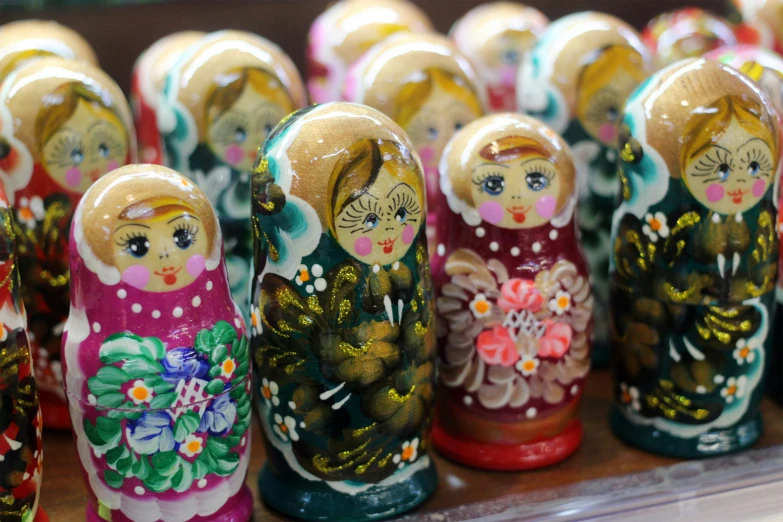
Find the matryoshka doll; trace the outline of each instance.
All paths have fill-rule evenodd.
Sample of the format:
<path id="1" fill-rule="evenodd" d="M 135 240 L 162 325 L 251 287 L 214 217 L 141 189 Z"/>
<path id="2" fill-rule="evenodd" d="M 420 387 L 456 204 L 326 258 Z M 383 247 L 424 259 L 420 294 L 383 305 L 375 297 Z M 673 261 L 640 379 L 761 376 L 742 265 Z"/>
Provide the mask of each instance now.
<path id="1" fill-rule="evenodd" d="M 393 119 L 410 137 L 415 148 L 423 163 L 428 205 L 428 231 L 431 251 L 435 250 L 436 217 L 443 211 L 439 183 L 438 164 L 445 145 L 455 132 L 484 113 L 484 88 L 469 61 L 447 38 L 436 34 L 404 34 L 391 37 L 373 47 L 352 68 L 346 83 L 345 100 L 363 104 L 377 109 Z"/>
<path id="2" fill-rule="evenodd" d="M 727 0 L 727 19 L 732 24 L 739 43 L 744 44 L 756 45 L 780 52 L 783 50 L 780 39 L 783 33 L 779 28 L 783 20 L 783 1 L 779 0 Z"/>
<path id="3" fill-rule="evenodd" d="M 233 297 L 245 312 L 248 306 L 252 250 L 250 174 L 257 151 L 277 123 L 292 111 L 306 105 L 306 96 L 303 84 L 293 63 L 278 46 L 265 39 L 250 33 L 235 31 L 220 31 L 201 38 L 186 50 L 168 75 L 162 101 L 158 108 L 158 122 L 165 146 L 166 165 L 182 173 L 195 182 L 205 191 L 218 214 L 225 239 L 226 261 Z"/>
<path id="4" fill-rule="evenodd" d="M 476 69 L 486 88 L 489 109 L 493 111 L 516 111 L 516 84 L 520 62 L 523 54 L 531 49 L 543 32 L 550 21 L 538 10 L 520 3 L 500 1 L 481 5 L 470 10 L 452 26 L 449 35 L 459 50 L 469 59 Z"/>
<path id="5" fill-rule="evenodd" d="M 394 33 L 407 32 L 419 33 L 432 31 L 433 27 L 426 14 L 413 3 L 405 0 L 341 0 L 330 6 L 313 22 L 308 33 L 307 56 L 307 87 L 311 101 L 315 104 L 341 100 L 345 80 L 350 66 L 375 44 Z"/>
<path id="6" fill-rule="evenodd" d="M 652 452 L 683 458 L 702 457 L 737 451 L 753 444 L 762 434 L 762 421 L 759 409 L 766 370 L 773 348 L 774 293 L 778 274 L 777 193 L 779 171 L 780 141 L 776 115 L 766 96 L 749 78 L 718 62 L 692 58 L 662 70 L 631 95 L 625 107 L 621 143 L 622 199 L 613 218 L 610 316 L 616 384 L 612 423 L 615 433 L 629 443 Z"/>
<path id="7" fill-rule="evenodd" d="M 49 522 L 46 513 L 38 506 L 43 455 L 41 434 L 42 422 L 33 370 L 31 346 L 28 336 L 24 305 L 21 293 L 15 245 L 16 237 L 13 214 L 4 190 L 0 183 L 0 297 L 0 410 L 0 518 L 5 522 Z"/>
<path id="8" fill-rule="evenodd" d="M 171 34 L 157 41 L 140 55 L 133 68 L 130 95 L 137 135 L 140 160 L 146 163 L 163 164 L 163 145 L 157 123 L 157 107 L 163 94 L 164 83 L 167 75 L 184 51 L 205 34 L 197 31 L 186 31 Z"/>
<path id="9" fill-rule="evenodd" d="M 561 135 L 571 147 L 578 178 L 579 220 L 581 240 L 590 268 L 597 317 L 605 317 L 607 312 L 608 291 L 609 239 L 612 212 L 621 186 L 617 177 L 617 124 L 621 108 L 626 98 L 651 72 L 651 59 L 638 34 L 627 24 L 611 16 L 590 11 L 567 16 L 551 24 L 532 51 L 525 56 L 518 82 L 519 109 L 540 119 Z M 609 363 L 608 326 L 604 320 L 595 323 L 593 361 L 601 366 Z"/>
<path id="10" fill-rule="evenodd" d="M 441 226 L 438 236 L 445 246 L 445 261 L 435 272 L 439 329 L 440 383 L 433 442 L 443 455 L 471 466 L 508 470 L 537 468 L 560 461 L 576 450 L 582 439 L 582 425 L 575 415 L 590 366 L 593 300 L 586 263 L 578 243 L 575 217 L 576 175 L 568 146 L 553 130 L 531 117 L 507 113 L 483 117 L 458 132 L 448 145 L 441 161 L 441 186 L 453 215 L 448 225 Z"/>
<path id="11" fill-rule="evenodd" d="M 736 44 L 738 40 L 734 30 L 727 20 L 708 11 L 694 7 L 688 7 L 661 14 L 649 21 L 642 33 L 642 38 L 652 53 L 657 67 L 664 67 L 685 58 L 698 57 L 711 50 L 723 46 Z"/>
<path id="12" fill-rule="evenodd" d="M 86 194 L 74 216 L 69 250 L 72 276 L 71 309 L 63 337 L 65 379 L 78 455 L 88 489 L 87 521 L 144 522 L 247 522 L 252 515 L 252 496 L 245 482 L 250 453 L 251 384 L 248 342 L 243 316 L 231 297 L 222 252 L 222 239 L 217 217 L 205 194 L 190 180 L 167 168 L 154 165 L 127 165 L 98 180 Z"/>
<path id="13" fill-rule="evenodd" d="M 90 46 L 78 33 L 67 27 L 51 21 L 33 20 L 24 20 L 5 24 L 0 27 L 0 83 L 16 68 L 31 59 L 47 56 L 57 56 L 67 59 L 86 62 L 97 66 L 97 59 L 93 50 Z"/>
<path id="14" fill-rule="evenodd" d="M 426 202 L 422 167 L 411 142 L 399 126 L 373 108 L 338 101 L 298 111 L 273 131 L 263 148 L 253 174 L 253 220 L 256 233 L 251 345 L 254 355 L 260 421 L 264 430 L 268 461 L 259 476 L 260 494 L 269 505 L 290 516 L 310 520 L 362 521 L 388 517 L 412 509 L 432 495 L 438 478 L 428 450 L 435 379 L 435 317 L 425 231 Z"/>
<path id="15" fill-rule="evenodd" d="M 24 298 L 35 363 L 35 368 L 45 427 L 67 429 L 70 424 L 62 382 L 60 354 L 62 329 L 68 314 L 69 300 L 68 234 L 74 209 L 85 191 L 103 174 L 135 159 L 135 138 L 130 110 L 121 90 L 104 72 L 89 64 L 52 57 L 45 57 L 23 65 L 12 73 L 0 87 L 0 117 L 3 121 L 2 130 L 13 135 L 14 167 L 11 172 L 0 172 L 8 196 L 16 211 L 17 245 Z"/>

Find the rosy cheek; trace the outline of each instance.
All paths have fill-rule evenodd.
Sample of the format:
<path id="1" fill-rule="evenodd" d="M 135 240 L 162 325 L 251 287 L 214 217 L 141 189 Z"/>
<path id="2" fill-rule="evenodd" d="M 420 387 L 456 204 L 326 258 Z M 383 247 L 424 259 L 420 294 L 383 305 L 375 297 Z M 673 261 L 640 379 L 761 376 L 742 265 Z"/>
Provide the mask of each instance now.
<path id="1" fill-rule="evenodd" d="M 65 176 L 65 180 L 68 185 L 72 187 L 77 187 L 81 184 L 83 176 L 81 170 L 77 167 L 72 167 L 66 171 Z"/>
<path id="2" fill-rule="evenodd" d="M 616 126 L 613 124 L 604 124 L 599 127 L 598 132 L 600 140 L 604 142 L 610 142 L 615 140 L 616 136 Z"/>
<path id="3" fill-rule="evenodd" d="M 765 181 L 761 179 L 757 179 L 754 183 L 752 187 L 752 192 L 755 197 L 759 198 L 764 195 L 767 185 Z"/>
<path id="4" fill-rule="evenodd" d="M 354 245 L 354 249 L 357 254 L 361 256 L 366 256 L 370 254 L 372 250 L 372 243 L 371 239 L 365 236 L 362 236 L 355 241 Z"/>
<path id="5" fill-rule="evenodd" d="M 504 210 L 500 203 L 493 201 L 488 201 L 479 206 L 479 214 L 483 220 L 491 224 L 496 225 L 502 221 Z"/>
<path id="6" fill-rule="evenodd" d="M 544 196 L 539 198 L 535 205 L 536 211 L 540 216 L 546 219 L 551 218 L 554 214 L 556 206 L 556 201 L 554 197 L 550 196 Z"/>
<path id="7" fill-rule="evenodd" d="M 205 269 L 205 260 L 204 256 L 198 254 L 192 256 L 187 260 L 186 265 L 186 269 L 193 278 L 197 278 Z"/>
<path id="8" fill-rule="evenodd" d="M 409 225 L 407 225 L 403 231 L 402 235 L 402 239 L 403 243 L 407 245 L 411 243 L 412 243 L 414 236 L 414 230 L 413 226 Z"/>
<path id="9" fill-rule="evenodd" d="M 427 164 L 435 160 L 435 151 L 433 147 L 429 146 L 425 146 L 418 149 L 419 156 L 423 163 Z"/>
<path id="10" fill-rule="evenodd" d="M 243 159 L 245 155 L 240 145 L 233 144 L 226 148 L 225 157 L 227 162 L 231 165 L 236 165 L 240 163 Z"/>
<path id="11" fill-rule="evenodd" d="M 138 289 L 143 289 L 149 281 L 150 277 L 150 271 L 143 265 L 133 265 L 124 270 L 122 277 L 122 281 Z"/>
<path id="12" fill-rule="evenodd" d="M 706 192 L 706 196 L 708 201 L 713 203 L 719 201 L 724 197 L 725 191 L 724 187 L 718 183 L 712 183 L 707 187 Z"/>
<path id="13" fill-rule="evenodd" d="M 119 164 L 117 161 L 113 160 L 108 163 L 106 173 L 110 172 L 118 168 L 119 168 Z"/>

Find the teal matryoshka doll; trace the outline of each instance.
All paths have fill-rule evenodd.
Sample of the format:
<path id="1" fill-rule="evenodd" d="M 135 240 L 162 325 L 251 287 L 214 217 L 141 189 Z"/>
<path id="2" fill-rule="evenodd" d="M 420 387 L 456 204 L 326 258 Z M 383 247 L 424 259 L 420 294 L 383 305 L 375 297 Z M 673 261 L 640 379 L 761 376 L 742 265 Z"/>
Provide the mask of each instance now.
<path id="1" fill-rule="evenodd" d="M 370 107 L 342 102 L 314 106 L 294 113 L 272 132 L 257 160 L 252 179 L 255 274 L 253 294 L 251 348 L 254 354 L 260 420 L 264 431 L 268 460 L 259 477 L 259 489 L 265 501 L 284 514 L 308 520 L 357 521 L 388 517 L 412 509 L 432 495 L 438 478 L 428 449 L 435 378 L 435 329 L 433 290 L 429 269 L 426 235 L 426 202 L 422 164 L 409 138 L 392 120 Z"/>
<path id="2" fill-rule="evenodd" d="M 287 114 L 306 105 L 306 96 L 303 83 L 292 61 L 278 46 L 259 36 L 239 31 L 219 31 L 203 37 L 185 50 L 166 78 L 162 100 L 157 109 L 157 120 L 164 147 L 164 164 L 182 173 L 197 183 L 208 196 L 217 212 L 224 236 L 227 269 L 233 297 L 243 310 L 247 310 L 250 267 L 252 258 L 252 233 L 250 225 L 250 174 L 257 151 L 276 124 Z"/>
<path id="3" fill-rule="evenodd" d="M 589 264 L 595 299 L 595 317 L 606 316 L 608 293 L 609 235 L 612 211 L 619 191 L 617 176 L 617 123 L 622 105 L 629 94 L 651 71 L 651 57 L 636 31 L 626 23 L 612 16 L 593 12 L 581 12 L 561 18 L 548 27 L 533 50 L 524 56 L 518 79 L 517 98 L 520 111 L 535 116 L 562 135 L 571 148 L 576 169 L 580 212 L 578 218 L 583 248 Z M 608 329 L 605 321 L 595 321 L 593 361 L 598 364 L 608 364 Z"/>
<path id="4" fill-rule="evenodd" d="M 617 436 L 647 451 L 685 458 L 709 456 L 741 450 L 753 444 L 762 434 L 760 407 L 766 370 L 773 352 L 774 296 L 778 272 L 777 202 L 780 148 L 777 117 L 768 99 L 751 79 L 724 65 L 707 59 L 690 59 L 679 62 L 655 74 L 631 95 L 625 107 L 620 136 L 622 197 L 613 217 L 610 314 L 616 386 L 612 425 Z"/>

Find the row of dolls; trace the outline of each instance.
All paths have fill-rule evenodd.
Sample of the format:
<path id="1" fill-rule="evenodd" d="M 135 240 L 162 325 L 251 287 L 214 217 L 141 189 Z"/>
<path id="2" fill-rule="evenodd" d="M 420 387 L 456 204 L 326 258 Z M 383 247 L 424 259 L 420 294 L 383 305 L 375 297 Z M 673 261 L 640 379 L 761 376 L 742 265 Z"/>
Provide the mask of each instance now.
<path id="1" fill-rule="evenodd" d="M 779 139 L 768 102 L 751 81 L 711 62 L 680 63 L 647 80 L 654 58 L 633 29 L 608 15 L 581 12 L 548 25 L 516 74 L 518 106 L 548 124 L 509 114 L 478 120 L 486 101 L 477 67 L 447 39 L 428 33 L 401 34 L 377 44 L 346 72 L 343 96 L 381 111 L 340 104 L 304 109 L 271 131 L 287 113 L 306 104 L 302 82 L 287 56 L 265 39 L 244 33 L 178 34 L 159 42 L 140 58 L 132 84 L 142 160 L 166 163 L 187 176 L 140 166 L 103 180 L 103 174 L 134 160 L 137 151 L 130 111 L 116 85 L 95 67 L 90 46 L 61 26 L 35 27 L 54 43 L 19 52 L 24 23 L 0 27 L 0 69 L 9 71 L 0 87 L 0 173 L 17 220 L 13 228 L 23 284 L 13 286 L 27 307 L 41 395 L 68 397 L 80 457 L 91 490 L 89 520 L 247 519 L 250 499 L 243 485 L 248 451 L 250 356 L 255 360 L 260 414 L 271 462 L 259 479 L 265 499 L 286 513 L 307 518 L 362 518 L 402 511 L 423 501 L 435 489 L 427 432 L 446 455 L 474 466 L 521 469 L 557 462 L 576 450 L 583 434 L 574 414 L 590 364 L 592 314 L 611 318 L 618 373 L 615 429 L 626 440 L 650 450 L 684 457 L 733 451 L 754 442 L 761 431 L 757 408 L 767 354 L 771 294 L 777 271 L 776 207 L 772 197 Z M 734 48 L 715 54 L 779 97 L 781 76 L 774 54 L 755 48 Z M 441 362 L 440 419 L 431 426 L 436 338 Z M 574 228 L 575 194 L 580 198 L 580 229 L 593 271 L 591 287 Z M 708 90 L 659 92 L 691 74 Z M 8 468 L 9 492 L 39 474 Z M 357 0 L 332 6 L 313 26 L 310 57 L 317 55 L 319 27 L 334 9 Z M 77 205 L 89 188 L 92 216 L 80 227 Z M 749 133 L 766 146 L 742 150 L 738 140 Z M 65 263 L 72 223 L 76 261 Z M 250 317 L 251 352 L 244 341 L 243 317 Z M 228 279 L 218 269 L 224 236 Z M 665 140 L 687 135 L 687 146 Z M 18 428 L 3 425 L 9 442 Z M 58 367 L 68 366 L 63 389 Z M 687 118 L 706 106 L 704 119 Z M 255 288 L 247 313 L 247 286 Z"/>

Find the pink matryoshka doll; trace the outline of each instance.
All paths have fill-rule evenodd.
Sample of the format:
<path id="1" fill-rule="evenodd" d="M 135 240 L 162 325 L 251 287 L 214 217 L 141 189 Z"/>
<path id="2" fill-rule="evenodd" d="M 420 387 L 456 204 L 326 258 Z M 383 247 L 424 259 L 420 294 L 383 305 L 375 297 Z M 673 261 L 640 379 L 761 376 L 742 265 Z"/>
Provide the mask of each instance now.
<path id="1" fill-rule="evenodd" d="M 204 193 L 192 182 L 166 167 L 151 165 L 127 165 L 98 180 L 85 195 L 74 216 L 70 242 L 71 310 L 63 337 L 64 375 L 79 458 L 88 488 L 87 521 L 140 522 L 245 522 L 251 518 L 252 498 L 245 481 L 250 451 L 250 390 L 248 344 L 244 320 L 230 294 L 223 255 L 221 231 L 215 213 Z"/>
<path id="2" fill-rule="evenodd" d="M 391 117 L 410 137 L 424 167 L 427 199 L 428 244 L 430 253 L 436 252 L 435 240 L 436 216 L 445 211 L 441 202 L 439 183 L 438 164 L 445 146 L 454 133 L 484 113 L 484 88 L 469 61 L 446 37 L 435 34 L 402 34 L 390 37 L 372 48 L 352 67 L 345 88 L 345 97 L 347 101 L 368 105 Z"/>
<path id="3" fill-rule="evenodd" d="M 480 5 L 470 10 L 452 26 L 449 35 L 459 49 L 473 64 L 486 87 L 489 107 L 491 111 L 516 111 L 516 81 L 522 55 L 531 49 L 549 23 L 547 18 L 538 10 L 520 3 L 500 1 Z"/>
<path id="4" fill-rule="evenodd" d="M 660 68 L 689 57 L 699 57 L 709 51 L 722 46 L 737 44 L 737 38 L 732 27 L 727 20 L 710 12 L 694 7 L 688 7 L 661 14 L 649 21 L 642 33 L 643 41 L 653 54 L 656 66 Z"/>
<path id="5" fill-rule="evenodd" d="M 38 505 L 43 454 L 41 434 L 42 422 L 36 389 L 29 338 L 27 333 L 25 311 L 20 289 L 20 283 L 15 244 L 16 239 L 13 215 L 4 189 L 0 183 L 0 354 L 0 456 L 0 519 L 4 522 L 48 522 L 47 514 Z"/>
<path id="6" fill-rule="evenodd" d="M 157 41 L 140 55 L 136 62 L 132 73 L 130 94 L 138 140 L 140 160 L 146 163 L 163 164 L 163 145 L 157 123 L 156 110 L 161 98 L 167 75 L 179 58 L 188 47 L 202 37 L 205 33 L 196 31 L 184 31 L 169 35 Z"/>
<path id="7" fill-rule="evenodd" d="M 0 171 L 9 199 L 15 208 L 17 225 L 20 230 L 17 242 L 22 285 L 35 363 L 35 368 L 45 425 L 49 428 L 68 429 L 70 424 L 62 382 L 60 359 L 61 336 L 69 305 L 68 233 L 73 212 L 84 192 L 102 175 L 135 159 L 135 138 L 130 110 L 122 91 L 104 72 L 92 65 L 56 57 L 44 57 L 20 66 L 0 85 L 0 118 L 3 132 L 12 136 L 15 165 L 11 171 Z"/>
<path id="8" fill-rule="evenodd" d="M 58 56 L 66 59 L 86 62 L 97 66 L 98 62 L 93 49 L 78 33 L 67 27 L 51 21 L 33 20 L 23 20 L 0 25 L 0 82 L 16 68 L 31 59 L 47 56 Z"/>
<path id="9" fill-rule="evenodd" d="M 344 83 L 350 66 L 366 51 L 376 43 L 393 34 L 401 32 L 423 33 L 433 30 L 430 20 L 414 3 L 403 0 L 342 0 L 328 7 L 311 25 L 308 35 L 307 58 L 307 88 L 312 103 L 322 103 L 341 100 Z"/>
<path id="10" fill-rule="evenodd" d="M 577 449 L 582 439 L 582 426 L 576 415 L 590 363 L 593 300 L 586 263 L 579 245 L 575 219 L 576 177 L 568 146 L 554 131 L 536 119 L 518 114 L 504 113 L 480 118 L 459 131 L 448 144 L 440 164 L 441 186 L 452 215 L 448 226 L 440 219 L 438 236 L 445 248 L 434 277 L 437 295 L 436 308 L 439 318 L 440 388 L 432 441 L 443 455 L 467 465 L 491 469 L 518 470 L 550 465 L 565 458 Z"/>

